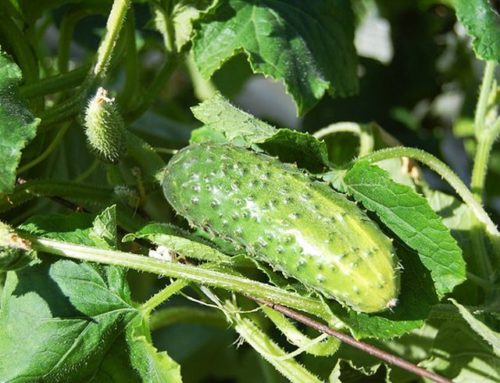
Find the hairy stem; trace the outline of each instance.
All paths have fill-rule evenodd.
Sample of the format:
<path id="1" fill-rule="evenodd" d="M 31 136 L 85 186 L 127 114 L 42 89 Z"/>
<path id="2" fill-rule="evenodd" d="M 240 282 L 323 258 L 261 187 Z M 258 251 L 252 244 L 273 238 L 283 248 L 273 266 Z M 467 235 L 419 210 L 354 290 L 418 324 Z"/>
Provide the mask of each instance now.
<path id="1" fill-rule="evenodd" d="M 176 294 L 189 285 L 188 281 L 181 280 L 177 280 L 164 288 L 154 295 L 149 299 L 141 305 L 140 310 L 144 312 L 147 315 L 157 307 L 167 300 L 172 296 Z"/>
<path id="2" fill-rule="evenodd" d="M 60 197 L 102 205 L 109 204 L 113 199 L 113 190 L 114 189 L 65 181 L 43 180 L 35 180 L 26 182 L 20 185 L 17 185 L 13 193 L 0 199 L 0 212 L 7 211 L 28 201 L 34 198 L 43 196 L 46 197 Z"/>
<path id="3" fill-rule="evenodd" d="M 417 366 L 405 360 L 367 343 L 357 340 L 346 334 L 331 328 L 326 325 L 319 322 L 288 308 L 278 304 L 273 304 L 262 300 L 256 299 L 257 303 L 264 304 L 285 315 L 316 330 L 334 337 L 347 344 L 363 351 L 385 362 L 403 369 L 423 378 L 426 378 L 438 383 L 451 383 L 451 381 L 437 374 Z"/>
<path id="4" fill-rule="evenodd" d="M 86 261 L 120 266 L 161 275 L 166 277 L 179 278 L 187 281 L 220 288 L 240 293 L 244 295 L 257 297 L 268 301 L 280 303 L 319 316 L 327 315 L 320 301 L 316 299 L 301 296 L 297 294 L 288 292 L 279 288 L 245 278 L 205 268 L 164 261 L 152 258 L 119 251 L 108 250 L 72 244 L 60 241 L 26 235 L 22 235 L 31 242 L 34 250 L 42 251 L 48 253 Z"/>
<path id="5" fill-rule="evenodd" d="M 477 147 L 474 162 L 471 181 L 471 188 L 477 200 L 481 202 L 488 165 L 489 155 L 494 142 L 499 132 L 500 120 L 497 120 L 492 126 L 488 126 L 487 121 L 488 110 L 491 93 L 495 91 L 494 78 L 496 63 L 492 61 L 488 61 L 485 66 L 484 74 L 476 109 L 474 124 L 475 134 L 477 141 Z"/>
<path id="6" fill-rule="evenodd" d="M 277 345 L 249 318 L 242 318 L 237 312 L 237 308 L 228 302 L 224 305 L 232 319 L 236 332 L 249 344 L 265 359 L 277 369 L 281 374 L 294 383 L 320 383 L 319 379 L 301 365 L 293 358 L 287 358 L 287 353 Z"/>
<path id="7" fill-rule="evenodd" d="M 20 97 L 31 98 L 45 95 L 59 92 L 66 91 L 70 88 L 80 85 L 85 78 L 90 68 L 90 65 L 83 65 L 69 72 L 56 75 L 44 78 L 34 83 L 21 86 L 19 90 Z"/>
<path id="8" fill-rule="evenodd" d="M 487 172 L 489 159 L 491 150 L 496 139 L 496 135 L 498 134 L 498 129 L 491 128 L 483 132 L 480 139 L 478 140 L 471 179 L 471 189 L 478 201 L 482 201 L 485 181 Z M 495 126 L 500 126 L 500 120 L 498 120 Z"/>
<path id="9" fill-rule="evenodd" d="M 94 173 L 94 171 L 98 168 L 101 163 L 97 158 L 92 161 L 92 162 L 88 167 L 88 168 L 75 178 L 74 181 L 75 182 L 79 183 L 84 181 L 85 180 Z"/>
<path id="10" fill-rule="evenodd" d="M 95 78 L 100 78 L 105 76 L 107 68 L 111 60 L 112 54 L 117 41 L 127 12 L 130 6 L 131 0 L 114 0 L 106 25 L 107 32 L 98 49 L 96 63 L 94 67 L 93 74 Z"/>
<path id="11" fill-rule="evenodd" d="M 476 107 L 474 123 L 474 127 L 477 139 L 481 134 L 485 127 L 485 122 L 487 113 L 489 97 L 494 83 L 494 75 L 496 63 L 493 61 L 487 61 L 485 67 L 478 100 Z"/>
<path id="12" fill-rule="evenodd" d="M 86 91 L 80 89 L 72 97 L 61 103 L 47 110 L 40 115 L 41 121 L 39 128 L 39 133 L 46 131 L 55 125 L 65 121 L 68 121 L 76 117 L 81 110 L 82 104 L 84 102 L 86 95 Z"/>

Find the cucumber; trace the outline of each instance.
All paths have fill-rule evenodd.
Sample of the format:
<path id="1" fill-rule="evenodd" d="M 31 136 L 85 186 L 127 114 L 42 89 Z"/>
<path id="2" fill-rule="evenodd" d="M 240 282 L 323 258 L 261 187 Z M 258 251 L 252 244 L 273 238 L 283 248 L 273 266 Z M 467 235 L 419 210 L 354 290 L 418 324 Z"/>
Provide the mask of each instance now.
<path id="1" fill-rule="evenodd" d="M 85 111 L 84 124 L 88 143 L 92 151 L 98 159 L 104 162 L 115 164 L 119 162 L 126 150 L 126 139 L 124 122 L 114 98 L 108 97 L 107 91 L 102 87 L 97 90 L 95 95 L 89 102 Z"/>
<path id="2" fill-rule="evenodd" d="M 178 152 L 167 165 L 162 183 L 163 191 L 167 199 L 176 211 L 187 219 L 191 226 L 200 228 L 232 242 L 260 261 L 267 263 L 287 276 L 295 278 L 305 286 L 361 312 L 377 312 L 396 305 L 399 286 L 399 271 L 391 240 L 353 203 L 324 183 L 313 180 L 311 176 L 291 165 L 282 163 L 272 157 L 229 145 L 205 144 L 189 146 Z"/>

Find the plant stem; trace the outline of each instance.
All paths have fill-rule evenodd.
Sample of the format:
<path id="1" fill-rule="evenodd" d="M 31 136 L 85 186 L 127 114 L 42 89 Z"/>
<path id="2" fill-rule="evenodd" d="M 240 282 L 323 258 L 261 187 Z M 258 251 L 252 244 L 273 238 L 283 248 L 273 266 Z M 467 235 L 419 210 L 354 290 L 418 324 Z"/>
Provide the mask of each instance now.
<path id="1" fill-rule="evenodd" d="M 126 44 L 125 83 L 123 88 L 118 97 L 118 101 L 123 109 L 127 110 L 132 106 L 136 99 L 139 89 L 139 62 L 135 38 L 135 19 L 133 11 L 130 9 L 129 16 L 125 22 L 124 29 Z"/>
<path id="2" fill-rule="evenodd" d="M 172 155 L 176 154 L 179 150 L 180 149 L 172 149 L 168 148 L 154 147 L 154 151 L 158 153 Z"/>
<path id="3" fill-rule="evenodd" d="M 45 159 L 56 149 L 66 133 L 71 124 L 67 123 L 60 129 L 55 136 L 51 141 L 48 147 L 40 155 L 18 169 L 17 173 L 18 175 L 23 173 L 35 166 L 41 162 Z"/>
<path id="4" fill-rule="evenodd" d="M 113 50 L 115 46 L 127 12 L 130 6 L 131 0 L 114 0 L 107 22 L 106 27 L 107 32 L 98 49 L 96 63 L 94 67 L 93 74 L 95 78 L 100 78 L 105 76 L 107 68 L 111 59 Z"/>
<path id="5" fill-rule="evenodd" d="M 98 49 L 96 62 L 93 69 L 87 76 L 80 88 L 74 97 L 54 107 L 47 111 L 41 116 L 42 120 L 40 130 L 44 130 L 51 126 L 74 117 L 81 111 L 82 105 L 87 96 L 88 91 L 92 88 L 96 80 L 104 78 L 112 57 L 113 50 L 115 46 L 126 14 L 130 5 L 130 0 L 114 0 L 108 19 L 106 27 L 107 31 Z M 60 66 L 65 66 L 66 57 L 62 57 L 60 61 Z M 75 17 L 83 17 L 85 13 L 75 15 Z"/>
<path id="6" fill-rule="evenodd" d="M 496 63 L 489 60 L 486 64 L 475 114 L 474 126 L 477 143 L 477 147 L 474 162 L 471 181 L 471 188 L 477 200 L 481 203 L 485 179 L 488 167 L 488 161 L 491 149 L 496 138 L 499 132 L 500 120 L 495 121 L 494 126 L 487 126 L 486 118 L 488 113 L 489 102 L 490 96 L 494 86 L 494 76 Z"/>
<path id="7" fill-rule="evenodd" d="M 460 179 L 447 165 L 431 154 L 419 149 L 406 147 L 394 147 L 396 148 L 381 149 L 362 158 L 372 162 L 376 162 L 392 158 L 409 157 L 417 160 L 424 164 L 436 172 L 450 184 L 457 193 L 473 212 L 479 221 L 485 225 L 489 233 L 497 237 L 500 234 L 496 226 L 489 216 L 464 183 Z"/>
<path id="8" fill-rule="evenodd" d="M 500 132 L 500 119 L 497 119 L 490 126 L 487 119 L 490 105 L 490 95 L 496 90 L 495 81 L 495 71 L 496 63 L 493 61 L 487 61 L 485 67 L 475 114 L 474 125 L 475 135 L 477 142 L 476 153 L 474 159 L 471 181 L 471 189 L 478 203 L 483 201 L 484 186 L 487 172 L 490 153 L 494 143 Z M 495 274 L 487 253 L 484 234 L 476 224 L 471 231 L 472 243 L 474 251 L 481 256 L 477 256 L 479 269 L 485 279 L 492 283 L 495 278 Z M 495 245 L 496 247 L 499 238 L 494 238 Z M 495 253 L 497 257 L 500 255 L 495 247 Z M 487 290 L 491 293 L 491 289 Z"/>
<path id="9" fill-rule="evenodd" d="M 245 278 L 199 267 L 170 262 L 124 252 L 96 248 L 72 244 L 60 241 L 26 235 L 22 235 L 31 242 L 34 250 L 86 261 L 120 266 L 157 274 L 168 277 L 183 279 L 187 281 L 220 288 L 263 299 L 273 302 L 277 302 L 297 309 L 306 311 L 313 315 L 324 316 L 328 314 L 319 300 L 288 292 L 279 288 Z"/>
<path id="10" fill-rule="evenodd" d="M 485 127 L 485 123 L 488 106 L 489 98 L 494 81 L 494 74 L 496 65 L 494 61 L 486 61 L 485 67 L 478 100 L 475 113 L 474 126 L 476 136 L 478 139 Z"/>
<path id="11" fill-rule="evenodd" d="M 352 133 L 358 136 L 360 143 L 359 156 L 363 156 L 368 154 L 373 151 L 374 143 L 373 136 L 368 132 L 368 128 L 353 122 L 339 122 L 330 125 L 314 133 L 313 136 L 318 139 L 321 139 L 329 135 L 337 133 Z"/>
<path id="12" fill-rule="evenodd" d="M 491 263 L 486 247 L 484 233 L 482 229 L 478 223 L 474 221 L 474 225 L 471 227 L 470 231 L 472 246 L 476 255 L 475 259 L 477 262 L 482 278 L 492 285 L 485 287 L 485 291 L 490 292 L 493 288 L 493 283 L 495 279 L 495 271 Z"/>
<path id="13" fill-rule="evenodd" d="M 141 305 L 140 309 L 145 315 L 149 315 L 154 309 L 165 301 L 169 299 L 171 296 L 176 294 L 189 285 L 188 281 L 180 280 L 179 280 L 173 282 L 161 290 Z"/>
<path id="14" fill-rule="evenodd" d="M 100 10 L 93 7 L 90 8 L 79 9 L 73 12 L 66 13 L 63 18 L 60 27 L 58 50 L 58 55 L 57 60 L 59 73 L 63 74 L 69 71 L 68 70 L 70 57 L 70 49 L 75 27 L 80 20 L 88 16 L 104 12 Z"/>
<path id="15" fill-rule="evenodd" d="M 75 95 L 67 100 L 47 110 L 40 115 L 41 121 L 39 128 L 39 133 L 47 130 L 53 126 L 59 123 L 70 120 L 78 115 L 81 109 L 81 106 L 86 96 L 86 90 L 80 88 Z"/>
<path id="16" fill-rule="evenodd" d="M 290 343 L 300 348 L 294 352 L 301 352 L 305 351 L 309 354 L 317 356 L 329 356 L 334 354 L 338 349 L 340 344 L 338 340 L 334 338 L 328 338 L 324 341 L 316 343 L 319 338 L 310 338 L 297 329 L 285 315 L 271 308 L 267 305 L 261 305 L 262 310 L 264 313 L 285 336 L 289 343 Z"/>
<path id="17" fill-rule="evenodd" d="M 451 381 L 437 374 L 417 366 L 403 359 L 379 349 L 374 346 L 364 342 L 357 340 L 346 334 L 331 328 L 326 325 L 316 321 L 289 308 L 284 306 L 263 301 L 259 299 L 255 299 L 258 303 L 266 305 L 290 318 L 291 318 L 312 328 L 336 338 L 345 343 L 363 351 L 375 357 L 388 363 L 403 369 L 423 378 L 426 378 L 439 383 L 452 383 Z"/>
<path id="18" fill-rule="evenodd" d="M 0 31 L 8 42 L 23 73 L 23 81 L 26 83 L 32 83 L 37 81 L 39 77 L 38 69 L 38 64 L 28 43 L 27 39 L 23 37 L 23 32 L 18 27 L 12 18 L 0 9 Z"/>
<path id="19" fill-rule="evenodd" d="M 165 62 L 161 69 L 159 70 L 151 84 L 150 88 L 145 93 L 145 95 L 140 103 L 131 111 L 126 115 L 126 120 L 132 121 L 136 119 L 144 113 L 148 109 L 155 98 L 156 98 L 163 88 L 165 84 L 177 66 L 178 59 L 176 55 L 172 53 L 167 57 Z"/>
<path id="20" fill-rule="evenodd" d="M 87 169 L 84 171 L 73 180 L 78 183 L 82 182 L 90 176 L 98 167 L 101 163 L 97 158 L 95 159 L 94 159 Z"/>
<path id="21" fill-rule="evenodd" d="M 476 152 L 474 159 L 474 162 L 471 180 L 471 188 L 477 200 L 481 202 L 483 195 L 484 186 L 488 165 L 489 156 L 496 137 L 492 134 L 494 129 L 487 129 L 490 131 L 484 131 L 477 143 Z"/>
<path id="22" fill-rule="evenodd" d="M 45 78 L 33 83 L 21 86 L 19 90 L 20 97 L 31 98 L 59 92 L 66 91 L 70 88 L 80 85 L 89 71 L 90 65 L 83 65 L 69 72 L 63 74 L 59 74 Z"/>
<path id="23" fill-rule="evenodd" d="M 237 333 L 261 355 L 265 359 L 277 369 L 281 374 L 294 383 L 320 383 L 319 379 L 301 365 L 293 358 L 287 358 L 287 353 L 277 345 L 249 318 L 242 318 L 237 312 L 237 308 L 228 302 L 224 305 L 234 322 L 234 327 Z"/>
<path id="24" fill-rule="evenodd" d="M 72 199 L 76 201 L 82 201 L 93 204 L 104 205 L 109 204 L 113 199 L 113 189 L 91 185 L 81 184 L 73 182 L 49 180 L 32 180 L 20 185 L 17 185 L 13 193 L 0 199 L 0 212 L 4 212 L 22 204 L 36 197 L 44 196 L 47 197 L 54 197 L 54 196 Z"/>

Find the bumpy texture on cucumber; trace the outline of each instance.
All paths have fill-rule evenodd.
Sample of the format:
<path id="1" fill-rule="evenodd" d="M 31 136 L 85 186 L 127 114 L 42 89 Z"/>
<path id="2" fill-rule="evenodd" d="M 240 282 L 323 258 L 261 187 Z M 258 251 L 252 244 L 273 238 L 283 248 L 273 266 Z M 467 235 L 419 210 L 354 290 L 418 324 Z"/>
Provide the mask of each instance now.
<path id="1" fill-rule="evenodd" d="M 85 112 L 84 122 L 87 139 L 90 146 L 95 155 L 101 160 L 110 163 L 117 163 L 125 152 L 126 146 L 124 122 L 122 117 L 119 112 L 114 98 L 109 98 L 107 92 L 104 88 L 98 88 L 95 96 L 90 100 Z"/>
<path id="2" fill-rule="evenodd" d="M 168 164 L 163 182 L 163 191 L 170 204 L 193 225 L 223 237 L 242 247 L 259 260 L 267 263 L 287 276 L 295 278 L 303 284 L 360 312 L 377 312 L 396 305 L 399 286 L 399 271 L 391 242 L 381 231 L 357 206 L 322 182 L 315 181 L 298 169 L 266 155 L 227 145 L 204 144 L 190 146 L 178 152 Z"/>

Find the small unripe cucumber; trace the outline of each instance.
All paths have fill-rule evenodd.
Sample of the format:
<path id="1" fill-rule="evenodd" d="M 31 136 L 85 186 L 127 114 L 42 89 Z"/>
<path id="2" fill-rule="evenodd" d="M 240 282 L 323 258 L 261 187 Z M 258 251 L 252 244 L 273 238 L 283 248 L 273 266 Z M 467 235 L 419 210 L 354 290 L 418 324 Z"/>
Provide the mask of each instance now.
<path id="1" fill-rule="evenodd" d="M 324 183 L 312 180 L 309 176 L 291 165 L 284 164 L 269 156 L 228 145 L 192 145 L 178 152 L 171 160 L 166 169 L 162 185 L 165 196 L 177 212 L 187 218 L 190 224 L 227 239 L 240 246 L 259 260 L 267 263 L 287 276 L 295 278 L 304 285 L 362 312 L 377 312 L 396 305 L 399 286 L 399 271 L 391 242 L 381 231 L 358 207 Z"/>
<path id="2" fill-rule="evenodd" d="M 98 88 L 95 96 L 90 100 L 85 112 L 84 125 L 88 142 L 93 152 L 100 160 L 110 163 L 118 163 L 126 150 L 126 143 L 124 123 L 123 119 L 118 109 L 115 99 L 108 97 L 107 91 L 103 88 Z"/>

